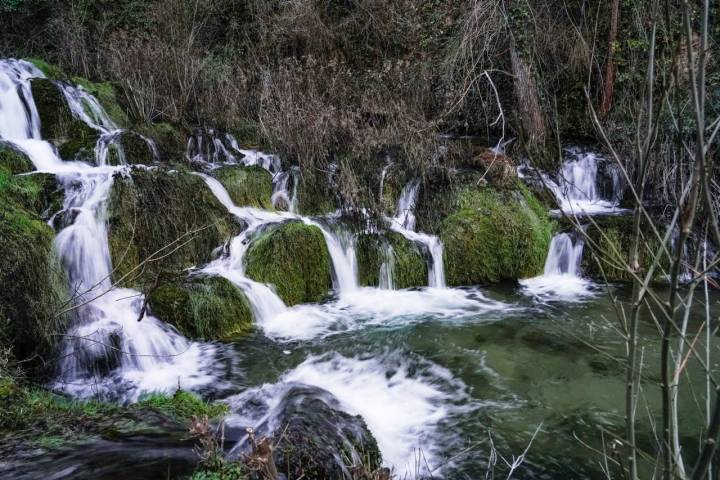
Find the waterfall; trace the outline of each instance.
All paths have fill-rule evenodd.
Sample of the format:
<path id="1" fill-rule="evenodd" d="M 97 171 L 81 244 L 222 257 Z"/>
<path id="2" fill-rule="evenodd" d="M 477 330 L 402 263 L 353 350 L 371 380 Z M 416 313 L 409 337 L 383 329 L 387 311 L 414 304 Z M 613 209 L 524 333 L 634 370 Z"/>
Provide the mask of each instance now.
<path id="1" fill-rule="evenodd" d="M 428 283 L 429 287 L 442 288 L 446 287 L 443 260 L 443 244 L 437 236 L 427 234 L 415 231 L 416 218 L 414 213 L 419 193 L 419 180 L 412 180 L 402 190 L 395 216 L 389 220 L 390 228 L 399 233 L 409 240 L 422 245 L 428 253 L 430 257 L 430 261 L 428 267 Z"/>
<path id="2" fill-rule="evenodd" d="M 380 267 L 379 278 L 379 288 L 387 290 L 394 290 L 394 273 L 395 255 L 393 247 L 388 243 L 383 243 L 381 247 L 382 249 L 383 261 Z"/>
<path id="3" fill-rule="evenodd" d="M 581 237 L 574 238 L 573 234 L 565 233 L 558 233 L 552 238 L 545 264 L 543 275 L 528 279 L 521 280 L 520 283 L 528 294 L 544 299 L 559 299 L 569 301 L 580 299 L 592 293 L 590 289 L 591 285 L 589 281 L 581 277 L 581 265 L 584 243 Z"/>
<path id="4" fill-rule="evenodd" d="M 610 167 L 608 173 L 610 184 L 606 189 L 600 188 L 600 181 L 599 168 L 601 163 L 606 162 L 603 156 L 595 152 L 587 151 L 577 148 L 569 148 L 565 150 L 566 156 L 557 175 L 558 182 L 546 175 L 543 175 L 545 182 L 556 197 L 562 211 L 569 214 L 615 214 L 623 211 L 618 206 L 622 189 L 622 180 L 618 170 Z"/>
<path id="5" fill-rule="evenodd" d="M 50 144 L 41 138 L 40 121 L 29 84 L 31 78 L 44 77 L 40 71 L 26 61 L 4 60 L 0 62 L 0 138 L 26 152 L 37 169 L 55 174 L 65 190 L 63 211 L 73 222 L 57 233 L 55 245 L 68 279 L 73 302 L 71 306 L 72 322 L 61 343 L 61 355 L 54 387 L 81 396 L 98 395 L 134 399 L 143 391 L 168 390 L 180 384 L 185 388 L 190 388 L 210 381 L 214 355 L 214 347 L 190 342 L 156 318 L 148 316 L 139 321 L 143 297 L 140 292 L 114 287 L 111 280 L 112 265 L 108 243 L 105 210 L 114 175 L 122 169 L 118 167 L 93 167 L 81 162 L 63 162 Z M 90 126 L 108 132 L 113 125 L 96 100 L 85 92 L 67 87 L 63 91 L 72 111 Z M 91 116 L 79 107 L 80 102 L 89 105 Z"/>

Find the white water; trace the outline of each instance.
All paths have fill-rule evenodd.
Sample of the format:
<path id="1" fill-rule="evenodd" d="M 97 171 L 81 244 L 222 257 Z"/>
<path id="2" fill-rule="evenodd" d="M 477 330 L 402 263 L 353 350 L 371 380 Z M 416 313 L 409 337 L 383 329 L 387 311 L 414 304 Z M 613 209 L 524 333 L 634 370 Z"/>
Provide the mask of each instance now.
<path id="1" fill-rule="evenodd" d="M 388 243 L 384 242 L 381 246 L 382 250 L 382 256 L 383 260 L 380 267 L 379 278 L 379 289 L 394 290 L 394 277 L 395 255 L 393 247 Z"/>
<path id="2" fill-rule="evenodd" d="M 567 155 L 560 169 L 557 182 L 546 176 L 545 181 L 557 199 L 561 210 L 567 214 L 582 215 L 616 214 L 622 212 L 618 207 L 621 189 L 622 188 L 620 175 L 616 170 L 610 169 L 612 188 L 609 198 L 603 197 L 598 186 L 598 171 L 599 163 L 606 160 L 598 153 L 577 148 L 570 148 L 565 150 Z"/>
<path id="3" fill-rule="evenodd" d="M 419 192 L 419 181 L 415 180 L 408 183 L 402 190 L 395 217 L 389 220 L 390 228 L 399 233 L 409 240 L 424 246 L 430 257 L 431 261 L 428 266 L 428 285 L 433 288 L 445 288 L 446 284 L 445 279 L 443 259 L 443 244 L 437 236 L 427 234 L 414 231 L 415 227 L 416 219 L 414 211 L 416 205 Z"/>
<path id="4" fill-rule="evenodd" d="M 581 265 L 584 243 L 582 238 L 573 239 L 572 235 L 567 233 L 559 233 L 554 236 L 551 242 L 544 269 L 543 275 L 519 281 L 529 295 L 548 300 L 555 300 L 574 301 L 579 300 L 592 294 L 592 283 L 581 276 Z"/>
<path id="5" fill-rule="evenodd" d="M 73 222 L 58 233 L 55 244 L 69 281 L 69 290 L 72 296 L 72 325 L 62 343 L 62 353 L 55 387 L 79 396 L 110 395 L 125 399 L 135 399 L 144 391 L 171 390 L 179 384 L 185 388 L 192 388 L 208 382 L 212 379 L 213 347 L 190 342 L 156 318 L 149 316 L 138 322 L 143 296 L 134 290 L 114 288 L 111 282 L 111 262 L 107 237 L 105 206 L 117 168 L 107 167 L 93 167 L 80 162 L 63 162 L 49 143 L 40 138 L 40 121 L 29 86 L 29 78 L 42 77 L 42 73 L 27 62 L 9 60 L 0 62 L 0 138 L 27 152 L 36 169 L 55 174 L 65 190 L 63 212 Z M 95 99 L 73 92 L 72 100 L 86 101 L 98 109 L 93 116 L 79 117 L 95 128 L 112 127 L 106 115 Z M 76 107 L 65 94 L 71 109 L 77 114 Z"/>
<path id="6" fill-rule="evenodd" d="M 318 357 L 312 356 L 284 375 L 277 383 L 250 390 L 226 400 L 236 413 L 225 419 L 228 425 L 238 427 L 254 426 L 266 421 L 272 422 L 272 416 L 278 414 L 274 409 L 290 386 L 300 384 L 315 386 L 332 393 L 348 413 L 361 415 L 378 443 L 386 466 L 394 467 L 399 476 L 415 474 L 415 466 L 421 455 L 431 468 L 438 466 L 439 460 L 436 455 L 441 443 L 435 432 L 438 425 L 452 413 L 458 413 L 451 401 L 465 396 L 466 386 L 453 378 L 449 371 L 433 363 L 422 362 L 418 365 L 411 365 L 397 354 L 386 354 L 371 358 L 360 357 L 350 358 L 337 354 L 331 354 Z M 244 408 L 249 403 L 258 404 L 259 399 L 267 404 L 261 412 L 247 412 Z M 420 471 L 427 473 L 424 461 Z"/>

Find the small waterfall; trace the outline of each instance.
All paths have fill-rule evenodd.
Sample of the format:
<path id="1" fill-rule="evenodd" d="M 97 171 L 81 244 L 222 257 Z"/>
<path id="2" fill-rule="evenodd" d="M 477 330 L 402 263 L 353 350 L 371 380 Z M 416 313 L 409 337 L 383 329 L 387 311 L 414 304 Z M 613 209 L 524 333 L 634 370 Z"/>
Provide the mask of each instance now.
<path id="1" fill-rule="evenodd" d="M 395 255 L 393 247 L 388 243 L 383 243 L 381 248 L 382 248 L 383 261 L 380 268 L 379 277 L 379 288 L 387 290 L 394 290 L 394 273 Z"/>
<path id="2" fill-rule="evenodd" d="M 542 299 L 553 300 L 558 299 L 568 301 L 577 300 L 592 294 L 591 284 L 588 280 L 581 277 L 581 264 L 584 245 L 584 241 L 580 236 L 576 237 L 569 233 L 558 233 L 552 238 L 545 264 L 543 275 L 528 279 L 521 280 L 520 283 L 527 293 Z"/>
<path id="3" fill-rule="evenodd" d="M 557 182 L 548 176 L 543 174 L 545 182 L 556 197 L 562 211 L 569 214 L 614 214 L 622 211 L 618 206 L 622 190 L 622 179 L 619 171 L 608 164 L 602 155 L 591 151 L 587 151 L 577 148 L 569 148 L 565 150 L 567 155 L 557 175 Z M 602 164 L 607 171 L 600 176 L 600 168 Z M 601 188 L 601 180 L 607 180 L 605 188 Z"/>
<path id="4" fill-rule="evenodd" d="M 580 273 L 580 267 L 584 245 L 583 238 L 578 238 L 574 243 L 572 236 L 567 233 L 559 233 L 554 236 L 551 242 L 544 269 L 544 276 L 568 274 L 566 275 L 578 276 Z"/>
<path id="5" fill-rule="evenodd" d="M 348 232 L 343 230 L 334 230 L 319 222 L 303 217 L 302 220 L 307 224 L 316 226 L 320 228 L 325 238 L 327 247 L 333 263 L 334 279 L 333 277 L 334 288 L 341 294 L 349 292 L 358 288 L 358 274 L 355 245 L 355 237 Z"/>
<path id="6" fill-rule="evenodd" d="M 428 286 L 436 288 L 446 288 L 443 259 L 443 246 L 441 240 L 436 236 L 414 231 L 416 222 L 416 219 L 414 211 L 419 193 L 419 180 L 413 180 L 404 187 L 399 200 L 397 210 L 394 218 L 389 219 L 390 228 L 399 233 L 408 239 L 423 246 L 430 256 L 430 261 L 428 267 Z"/>

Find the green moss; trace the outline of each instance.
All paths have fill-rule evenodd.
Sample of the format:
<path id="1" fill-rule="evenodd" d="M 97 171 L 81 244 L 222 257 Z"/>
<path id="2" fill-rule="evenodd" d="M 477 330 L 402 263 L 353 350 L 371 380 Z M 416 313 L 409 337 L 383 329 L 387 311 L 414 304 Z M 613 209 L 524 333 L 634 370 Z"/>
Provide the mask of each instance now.
<path id="1" fill-rule="evenodd" d="M 586 253 L 583 257 L 582 264 L 583 273 L 588 276 L 612 282 L 631 282 L 633 278 L 628 271 L 629 255 L 633 242 L 633 218 L 629 216 L 618 216 L 598 219 L 595 225 L 588 226 L 586 233 L 589 239 L 586 243 Z M 641 228 L 641 243 L 642 247 L 639 252 L 640 265 L 642 269 L 648 268 L 659 248 L 660 243 L 654 235 L 645 228 Z M 654 281 L 663 282 L 670 271 L 670 260 L 664 254 L 656 271 Z"/>
<path id="2" fill-rule="evenodd" d="M 237 337 L 250 331 L 252 327 L 252 312 L 243 293 L 226 279 L 219 277 L 190 277 L 181 282 L 165 284 L 154 290 L 150 296 L 150 305 L 152 313 L 164 321 L 176 326 L 184 335 L 206 339 L 224 339 Z"/>
<path id="3" fill-rule="evenodd" d="M 257 281 L 274 285 L 279 296 L 289 305 L 310 302 L 319 302 L 326 297 L 332 282 L 330 256 L 321 230 L 317 227 L 296 222 L 289 222 L 265 232 L 253 241 L 246 255 L 246 272 L 248 277 Z"/>
<path id="4" fill-rule="evenodd" d="M 71 82 L 81 87 L 96 98 L 111 119 L 120 127 L 127 126 L 129 122 L 126 112 L 122 109 L 118 101 L 118 91 L 115 85 L 110 82 L 95 83 L 81 77 L 73 77 Z"/>
<path id="5" fill-rule="evenodd" d="M 201 178 L 185 172 L 170 171 L 159 168 L 150 170 L 137 168 L 127 176 L 117 175 L 110 195 L 108 211 L 109 242 L 114 268 L 114 278 L 123 285 L 140 288 L 155 283 L 157 278 L 174 278 L 187 268 L 204 264 L 213 258 L 213 251 L 237 234 L 239 227 L 235 220 L 217 200 Z M 137 269 L 138 265 L 151 257 L 157 259 Z"/>
<path id="6" fill-rule="evenodd" d="M 158 149 L 161 160 L 168 162 L 184 162 L 187 138 L 187 132 L 181 127 L 168 123 L 154 123 L 149 125 L 136 126 L 139 132 L 155 141 Z"/>
<path id="7" fill-rule="evenodd" d="M 325 175 L 317 174 L 310 176 L 304 174 L 298 184 L 298 211 L 304 215 L 322 215 L 336 211 L 339 207 L 339 203 L 331 187 L 330 183 Z"/>
<path id="8" fill-rule="evenodd" d="M 223 184 L 234 203 L 239 206 L 251 206 L 266 209 L 272 209 L 272 177 L 270 173 L 258 166 L 225 166 L 213 171 L 212 175 L 215 177 Z"/>
<path id="9" fill-rule="evenodd" d="M 190 480 L 243 480 L 248 478 L 244 472 L 243 466 L 239 463 L 223 463 L 218 469 L 202 469 L 195 472 L 190 478 Z"/>
<path id="10" fill-rule="evenodd" d="M 59 313 L 67 299 L 66 281 L 54 249 L 54 232 L 41 217 L 40 213 L 50 208 L 46 206 L 52 196 L 45 191 L 49 188 L 57 190 L 51 175 L 12 176 L 6 168 L 0 168 L 0 278 L 0 331 L 0 346 L 6 345 L 11 347 L 17 360 L 31 359 L 34 364 L 38 364 L 51 355 L 59 339 L 58 333 L 66 331 L 68 317 Z M 47 182 L 51 182 L 54 187 L 49 187 Z"/>
<path id="11" fill-rule="evenodd" d="M 515 190 L 498 190 L 490 188 L 473 189 L 465 188 L 457 197 L 455 213 L 451 214 L 442 224 L 440 237 L 444 245 L 444 260 L 448 285 L 471 285 L 533 276 L 541 272 L 554 228 L 540 204 L 522 184 L 518 183 Z"/>
<path id="12" fill-rule="evenodd" d="M 154 163 L 155 159 L 152 150 L 145 139 L 135 132 L 123 132 L 120 141 L 125 155 L 125 159 L 128 164 L 137 165 L 135 164 L 148 165 Z"/>
<path id="13" fill-rule="evenodd" d="M 75 118 L 69 108 L 61 91 L 52 81 L 45 79 L 32 79 L 31 88 L 41 123 L 41 133 L 43 138 L 51 142 L 57 146 L 61 157 L 68 160 L 76 159 L 90 162 L 94 161 L 94 147 L 100 134 L 80 120 Z"/>
<path id="14" fill-rule="evenodd" d="M 163 414 L 182 421 L 188 421 L 193 417 L 201 417 L 206 416 L 210 419 L 215 419 L 229 412 L 227 404 L 205 402 L 201 398 L 194 394 L 183 390 L 178 390 L 172 395 L 153 393 L 143 398 L 132 407 L 138 409 L 153 409 Z"/>
<path id="15" fill-rule="evenodd" d="M 394 257 L 393 275 L 394 285 L 397 289 L 425 286 L 428 284 L 428 270 L 427 263 L 419 247 L 398 233 L 394 232 L 387 232 L 387 238 L 392 250 Z"/>
<path id="16" fill-rule="evenodd" d="M 38 58 L 27 58 L 25 60 L 31 63 L 43 73 L 48 79 L 59 80 L 65 80 L 67 76 L 57 65 L 50 64 L 43 60 Z"/>
<path id="17" fill-rule="evenodd" d="M 2 142 L 0 142 L 0 167 L 7 169 L 10 173 L 15 174 L 26 173 L 35 170 L 35 167 L 29 157 L 24 153 L 14 148 L 10 145 Z"/>
<path id="18" fill-rule="evenodd" d="M 393 280 L 393 286 L 397 289 L 427 286 L 428 282 L 428 266 L 420 247 L 397 232 L 386 232 L 382 235 L 374 234 L 365 234 L 359 235 L 356 245 L 359 284 L 363 286 L 379 286 L 379 272 L 384 262 L 388 261 L 392 262 Z M 392 258 L 386 257 L 392 254 Z"/>

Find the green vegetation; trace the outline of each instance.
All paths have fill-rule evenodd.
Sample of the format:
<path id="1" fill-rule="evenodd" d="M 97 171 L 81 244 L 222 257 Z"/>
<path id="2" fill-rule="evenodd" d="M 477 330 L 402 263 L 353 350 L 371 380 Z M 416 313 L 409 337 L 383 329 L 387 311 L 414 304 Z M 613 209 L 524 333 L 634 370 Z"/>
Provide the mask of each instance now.
<path id="1" fill-rule="evenodd" d="M 0 322 L 0 347 L 10 347 L 17 360 L 31 360 L 33 365 L 41 364 L 43 359 L 48 360 L 60 338 L 58 334 L 65 331 L 68 318 L 60 313 L 68 297 L 65 278 L 54 250 L 54 233 L 41 216 L 59 207 L 57 187 L 53 175 L 37 174 L 14 177 L 6 167 L 0 166 L 0 266 Z"/>
<path id="2" fill-rule="evenodd" d="M 324 299 L 332 285 L 332 269 L 330 257 L 322 232 L 318 227 L 296 222 L 287 222 L 264 233 L 253 241 L 246 255 L 246 273 L 249 278 L 257 281 L 274 285 L 279 296 L 288 305 L 310 302 L 318 302 Z"/>
<path id="3" fill-rule="evenodd" d="M 249 477 L 245 475 L 243 466 L 238 463 L 224 463 L 217 469 L 202 469 L 195 472 L 190 478 L 190 480 L 243 480 Z"/>
<path id="4" fill-rule="evenodd" d="M 184 335 L 195 338 L 212 339 L 226 339 L 239 337 L 252 329 L 252 312 L 243 293 L 226 279 L 219 277 L 202 277 L 192 276 L 176 283 L 167 283 L 152 291 L 150 295 L 150 305 L 152 313 L 164 321 L 177 327 Z"/>
<path id="5" fill-rule="evenodd" d="M 186 268 L 207 263 L 213 256 L 213 252 L 236 234 L 239 228 L 234 219 L 217 200 L 201 178 L 186 172 L 172 171 L 160 168 L 151 170 L 137 168 L 128 176 L 117 175 L 110 195 L 108 210 L 109 242 L 114 268 L 114 279 L 123 285 L 142 288 L 165 278 L 175 278 Z M 136 268 L 143 262 L 150 259 L 142 267 Z"/>
<path id="6" fill-rule="evenodd" d="M 4 168 L 12 174 L 26 173 L 34 170 L 35 169 L 33 164 L 29 157 L 24 153 L 7 144 L 0 142 L 0 168 Z"/>
<path id="7" fill-rule="evenodd" d="M 393 266 L 393 277 L 394 287 L 398 289 L 427 286 L 428 282 L 428 270 L 427 263 L 420 248 L 415 244 L 396 232 L 388 231 L 382 235 L 374 234 L 363 234 L 359 235 L 356 246 L 358 269 L 359 284 L 363 286 L 379 286 L 379 274 L 381 266 L 385 261 L 391 261 Z M 392 254 L 392 259 L 385 258 L 388 254 Z"/>
<path id="8" fill-rule="evenodd" d="M 273 209 L 271 200 L 272 192 L 272 177 L 270 173 L 258 166 L 234 166 L 225 166 L 213 171 L 212 174 L 215 177 L 223 184 L 234 203 L 239 206 L 249 206 L 267 209 Z"/>
<path id="9" fill-rule="evenodd" d="M 633 218 L 619 216 L 599 219 L 597 225 L 589 225 L 585 233 L 588 239 L 582 261 L 582 268 L 585 275 L 601 280 L 606 280 L 610 282 L 632 282 L 633 276 L 629 274 L 628 261 L 628 256 L 632 246 L 633 238 Z M 644 275 L 643 270 L 648 268 L 658 250 L 660 243 L 650 231 L 641 231 L 641 245 L 639 256 L 641 270 L 640 274 Z M 653 280 L 657 282 L 666 282 L 670 271 L 670 263 L 667 255 L 663 255 Z"/>
<path id="10" fill-rule="evenodd" d="M 41 122 L 41 133 L 43 138 L 55 144 L 58 148 L 61 158 L 68 160 L 80 160 L 94 162 L 94 149 L 98 137 L 98 133 L 80 120 L 75 118 L 70 110 L 60 89 L 48 79 L 33 79 L 31 83 L 32 92 Z"/>
<path id="11" fill-rule="evenodd" d="M 132 406 L 135 409 L 151 409 L 182 422 L 188 422 L 193 417 L 199 418 L 205 416 L 211 419 L 215 419 L 229 412 L 228 406 L 222 403 L 206 402 L 193 393 L 181 390 L 177 390 L 173 395 L 154 393 L 140 399 L 137 403 Z"/>
<path id="12" fill-rule="evenodd" d="M 440 236 L 444 246 L 444 258 L 448 285 L 471 285 L 534 276 L 542 271 L 553 230 L 553 225 L 538 202 L 524 186 L 518 184 L 518 190 L 501 191 L 490 188 L 466 189 L 457 198 L 457 210 L 443 222 Z"/>
<path id="13" fill-rule="evenodd" d="M 31 63 L 43 73 L 48 79 L 55 80 L 66 80 L 67 76 L 60 67 L 49 63 L 39 58 L 26 58 L 26 60 Z"/>

